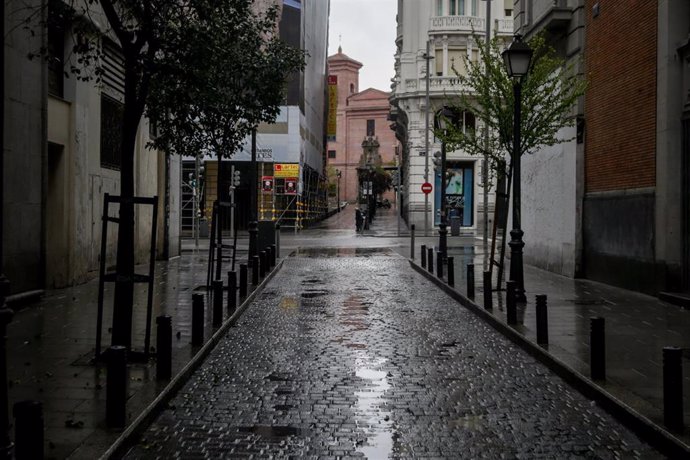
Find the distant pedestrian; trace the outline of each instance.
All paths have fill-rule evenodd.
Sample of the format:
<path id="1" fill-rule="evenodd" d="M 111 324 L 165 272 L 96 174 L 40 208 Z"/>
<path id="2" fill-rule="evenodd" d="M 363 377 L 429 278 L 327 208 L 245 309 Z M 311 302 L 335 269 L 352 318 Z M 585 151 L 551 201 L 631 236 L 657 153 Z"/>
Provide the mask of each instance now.
<path id="1" fill-rule="evenodd" d="M 356 224 L 356 232 L 360 232 L 362 231 L 363 221 L 363 215 L 360 209 L 356 208 L 355 214 Z"/>

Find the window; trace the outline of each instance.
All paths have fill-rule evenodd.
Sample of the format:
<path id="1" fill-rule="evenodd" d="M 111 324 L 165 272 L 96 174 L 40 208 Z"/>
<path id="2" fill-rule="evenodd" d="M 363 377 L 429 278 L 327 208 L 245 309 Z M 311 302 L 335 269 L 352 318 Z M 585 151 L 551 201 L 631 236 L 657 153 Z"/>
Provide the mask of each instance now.
<path id="1" fill-rule="evenodd" d="M 436 0 L 436 15 L 439 16 L 443 16 L 443 4 L 444 0 Z"/>
<path id="2" fill-rule="evenodd" d="M 457 13 L 457 5 L 456 1 L 458 0 L 450 0 L 449 7 L 449 15 L 456 15 Z"/>
<path id="3" fill-rule="evenodd" d="M 123 113 L 123 104 L 108 96 L 102 93 L 101 96 L 101 113 L 100 148 L 101 166 L 105 168 L 115 169 L 119 170 L 121 166 L 121 151 L 122 135 Z"/>
<path id="4" fill-rule="evenodd" d="M 466 75 L 466 68 L 464 58 L 466 53 L 464 49 L 455 49 L 449 48 L 448 52 L 449 68 L 451 68 L 451 75 L 453 75 L 457 72 L 458 75 Z"/>
<path id="5" fill-rule="evenodd" d="M 354 83 L 350 83 L 350 94 L 354 94 L 355 92 L 355 88 Z"/>
<path id="6" fill-rule="evenodd" d="M 328 150 L 328 158 L 331 159 L 335 159 L 336 157 L 336 150 Z"/>
<path id="7" fill-rule="evenodd" d="M 463 113 L 463 121 L 464 131 L 466 134 L 472 132 L 476 131 L 476 120 L 474 114 L 470 112 L 466 111 L 464 112 Z"/>
<path id="8" fill-rule="evenodd" d="M 477 16 L 477 1 L 479 0 L 471 0 L 471 16 Z"/>
<path id="9" fill-rule="evenodd" d="M 367 136 L 375 136 L 375 120 L 371 119 L 373 120 L 367 120 L 366 122 L 367 132 Z"/>
<path id="10" fill-rule="evenodd" d="M 443 50 L 441 49 L 436 49 L 435 52 L 435 56 L 434 60 L 435 66 L 435 75 L 438 76 L 443 76 Z"/>
<path id="11" fill-rule="evenodd" d="M 506 9 L 505 12 L 505 16 L 508 17 L 512 17 L 512 9 Z"/>

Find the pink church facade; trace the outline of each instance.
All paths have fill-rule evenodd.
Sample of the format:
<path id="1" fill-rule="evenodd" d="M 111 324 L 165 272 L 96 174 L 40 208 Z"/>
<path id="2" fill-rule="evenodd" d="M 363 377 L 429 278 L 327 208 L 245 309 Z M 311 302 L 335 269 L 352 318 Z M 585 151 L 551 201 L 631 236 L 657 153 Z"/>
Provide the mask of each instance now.
<path id="1" fill-rule="evenodd" d="M 398 142 L 389 126 L 388 116 L 390 112 L 389 93 L 372 88 L 359 92 L 359 70 L 363 64 L 347 56 L 339 49 L 338 53 L 328 58 L 329 74 L 337 76 L 338 82 L 338 102 L 336 136 L 335 141 L 328 141 L 327 156 L 328 165 L 341 172 L 340 187 L 340 201 L 356 202 L 358 195 L 358 180 L 357 169 L 363 152 L 362 143 L 369 134 L 377 138 L 380 145 L 379 151 L 384 167 L 393 168 L 396 164 L 396 150 Z M 384 196 L 393 202 L 394 193 L 392 189 Z"/>

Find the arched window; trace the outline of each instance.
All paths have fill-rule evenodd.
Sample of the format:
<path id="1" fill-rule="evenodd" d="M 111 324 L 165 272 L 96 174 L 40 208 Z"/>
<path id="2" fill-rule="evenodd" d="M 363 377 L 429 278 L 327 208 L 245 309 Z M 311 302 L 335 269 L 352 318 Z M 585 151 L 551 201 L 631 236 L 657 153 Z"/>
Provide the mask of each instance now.
<path id="1" fill-rule="evenodd" d="M 350 83 L 350 94 L 354 94 L 355 90 L 355 86 L 354 83 Z"/>

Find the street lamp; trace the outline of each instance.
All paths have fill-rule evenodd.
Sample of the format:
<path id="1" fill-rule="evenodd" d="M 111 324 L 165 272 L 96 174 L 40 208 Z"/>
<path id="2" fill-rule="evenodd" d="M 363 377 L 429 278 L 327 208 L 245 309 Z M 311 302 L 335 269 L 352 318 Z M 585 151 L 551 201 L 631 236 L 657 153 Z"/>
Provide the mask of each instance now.
<path id="1" fill-rule="evenodd" d="M 447 128 L 455 121 L 455 112 L 445 105 L 443 108 L 436 112 L 434 121 L 436 130 L 441 132 L 441 151 L 440 166 L 441 178 L 440 189 L 441 195 L 440 214 L 439 237 L 439 255 L 445 259 L 447 256 L 447 231 L 446 208 L 446 195 L 446 146 L 445 137 Z"/>
<path id="2" fill-rule="evenodd" d="M 337 185 L 337 212 L 340 212 L 340 180 L 342 175 L 341 171 L 336 169 Z"/>
<path id="3" fill-rule="evenodd" d="M 529 46 L 522 41 L 521 35 L 516 34 L 510 47 L 502 53 L 508 76 L 513 79 L 514 105 L 513 146 L 511 157 L 513 166 L 513 227 L 510 233 L 511 237 L 509 244 L 511 250 L 510 273 L 510 279 L 516 283 L 516 301 L 521 302 L 526 302 L 524 283 L 523 260 L 523 251 L 524 243 L 522 239 L 524 233 L 521 229 L 521 212 L 520 161 L 521 153 L 520 149 L 521 141 L 520 133 L 521 127 L 521 92 L 522 78 L 528 73 L 533 52 Z"/>

